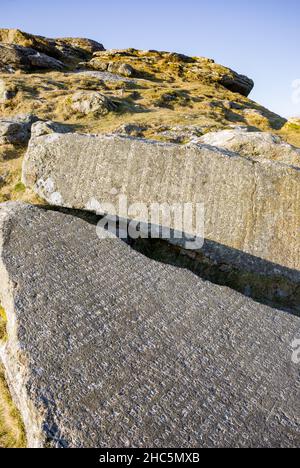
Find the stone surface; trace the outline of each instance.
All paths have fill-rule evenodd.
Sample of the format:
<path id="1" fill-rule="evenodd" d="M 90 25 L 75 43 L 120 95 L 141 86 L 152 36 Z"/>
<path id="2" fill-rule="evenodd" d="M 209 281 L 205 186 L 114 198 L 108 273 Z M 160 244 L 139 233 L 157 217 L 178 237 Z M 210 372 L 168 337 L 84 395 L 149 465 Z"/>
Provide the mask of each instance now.
<path id="1" fill-rule="evenodd" d="M 192 125 L 188 126 L 178 125 L 171 128 L 164 129 L 158 133 L 159 136 L 164 138 L 164 140 L 174 143 L 180 144 L 194 142 L 198 142 L 200 137 L 203 135 L 203 130 L 201 127 Z"/>
<path id="2" fill-rule="evenodd" d="M 71 99 L 71 106 L 72 110 L 85 115 L 91 114 L 103 116 L 107 114 L 111 111 L 116 110 L 116 106 L 114 104 L 110 99 L 101 93 L 96 91 L 79 91 L 74 93 Z"/>
<path id="3" fill-rule="evenodd" d="M 300 223 L 299 201 L 300 171 L 290 166 L 266 160 L 258 161 L 207 145 L 177 145 L 117 136 L 103 136 L 71 134 L 54 134 L 31 139 L 23 166 L 23 182 L 34 189 L 36 193 L 50 203 L 72 208 L 96 210 L 98 204 L 113 203 L 118 216 L 125 217 L 119 209 L 119 195 L 127 195 L 128 205 L 144 202 L 149 209 L 152 203 L 193 203 L 194 208 L 197 203 L 205 203 L 205 238 L 229 249 L 236 260 L 231 261 L 241 264 L 241 254 L 252 255 L 252 269 L 262 261 L 269 262 L 269 274 L 277 274 L 279 266 L 285 267 L 287 275 L 299 282 L 300 258 L 299 227 Z M 149 221 L 146 214 L 138 213 L 140 221 Z M 173 229 L 179 228 L 172 218 L 169 225 Z M 193 229 L 188 234 L 196 234 Z"/>
<path id="4" fill-rule="evenodd" d="M 89 76 L 100 79 L 99 80 L 99 81 L 108 82 L 116 82 L 121 81 L 127 83 L 132 83 L 136 82 L 132 79 L 125 78 L 124 76 L 119 75 L 105 71 L 85 70 L 84 70 L 80 68 L 75 72 L 83 76 Z"/>
<path id="5" fill-rule="evenodd" d="M 55 47 L 60 51 L 65 59 L 73 58 L 78 59 L 86 57 L 96 52 L 105 50 L 103 45 L 96 41 L 86 38 L 58 38 L 48 40 L 55 43 Z"/>
<path id="6" fill-rule="evenodd" d="M 283 142 L 281 138 L 275 135 L 269 133 L 259 132 L 249 132 L 241 130 L 224 130 L 224 131 L 209 133 L 200 138 L 199 142 L 206 144 L 233 151 L 247 157 L 247 156 L 277 161 L 291 165 L 300 166 L 300 149 Z"/>
<path id="7" fill-rule="evenodd" d="M 5 72 L 9 72 L 11 73 L 17 70 L 30 71 L 41 69 L 61 70 L 65 67 L 62 62 L 52 57 L 48 56 L 33 49 L 20 46 L 13 44 L 6 44 L 0 43 L 0 70 Z"/>
<path id="8" fill-rule="evenodd" d="M 5 118 L 0 119 L 0 144 L 23 144 L 27 142 L 30 138 L 31 127 L 34 122 L 39 119 L 37 117 L 31 114 L 24 114 L 26 115 L 21 115 L 7 119 Z"/>
<path id="9" fill-rule="evenodd" d="M 120 62 L 103 62 L 100 55 L 100 57 L 95 57 L 90 61 L 84 64 L 87 68 L 98 71 L 103 71 L 101 72 L 107 71 L 110 73 L 119 75 L 127 77 L 134 77 L 136 73 L 133 67 L 130 65 L 126 63 Z"/>
<path id="10" fill-rule="evenodd" d="M 53 133 L 67 133 L 71 132 L 71 130 L 69 126 L 57 122 L 49 121 L 36 121 L 31 127 L 31 135 L 35 137 L 37 137 Z"/>
<path id="11" fill-rule="evenodd" d="M 32 35 L 17 29 L 0 29 L 0 42 L 8 44 L 13 44 L 33 49 L 38 52 L 63 61 L 64 62 L 76 61 L 90 58 L 94 52 L 103 51 L 104 49 L 103 45 L 95 41 L 84 38 L 62 38 L 52 39 L 41 36 Z"/>
<path id="12" fill-rule="evenodd" d="M 292 343 L 300 331 L 300 320 L 285 313 L 258 304 L 233 291 L 205 282 L 186 270 L 155 262 L 134 251 L 119 239 L 97 238 L 95 225 L 73 216 L 19 204 L 5 204 L 0 210 L 0 295 L 8 320 L 8 342 L 0 348 L 9 384 L 26 425 L 29 446 L 84 447 L 157 447 L 161 448 L 228 447 L 298 447 L 300 441 L 299 366 L 292 363 Z"/>
<path id="13" fill-rule="evenodd" d="M 242 75 L 239 74 L 233 71 L 232 70 L 230 74 L 225 74 L 221 76 L 219 81 L 222 85 L 228 89 L 233 92 L 238 93 L 247 97 L 250 94 L 254 87 L 254 81 L 246 76 Z"/>

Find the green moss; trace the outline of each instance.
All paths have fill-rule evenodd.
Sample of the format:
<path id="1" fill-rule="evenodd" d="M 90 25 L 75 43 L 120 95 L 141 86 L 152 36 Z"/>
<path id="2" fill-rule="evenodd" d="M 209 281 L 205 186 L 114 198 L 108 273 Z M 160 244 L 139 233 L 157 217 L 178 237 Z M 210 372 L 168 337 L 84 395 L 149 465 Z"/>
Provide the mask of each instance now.
<path id="1" fill-rule="evenodd" d="M 22 193 L 25 192 L 26 188 L 26 187 L 22 182 L 18 182 L 14 187 L 14 192 L 18 193 Z"/>

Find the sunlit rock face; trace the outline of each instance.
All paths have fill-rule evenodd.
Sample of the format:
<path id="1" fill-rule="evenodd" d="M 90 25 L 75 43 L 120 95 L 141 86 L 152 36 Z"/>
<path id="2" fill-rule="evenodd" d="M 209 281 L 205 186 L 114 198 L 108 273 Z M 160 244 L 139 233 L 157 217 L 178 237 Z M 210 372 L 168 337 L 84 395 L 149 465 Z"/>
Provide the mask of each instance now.
<path id="1" fill-rule="evenodd" d="M 5 204 L 0 207 L 0 294 L 7 318 L 7 341 L 1 352 L 9 384 L 26 426 L 28 445 L 34 447 L 192 447 L 296 447 L 299 439 L 299 373 L 291 358 L 291 344 L 299 329 L 299 319 L 288 314 L 259 304 L 229 289 L 205 282 L 187 270 L 151 260 L 116 238 L 98 238 L 93 222 L 66 214 L 19 204 Z"/>

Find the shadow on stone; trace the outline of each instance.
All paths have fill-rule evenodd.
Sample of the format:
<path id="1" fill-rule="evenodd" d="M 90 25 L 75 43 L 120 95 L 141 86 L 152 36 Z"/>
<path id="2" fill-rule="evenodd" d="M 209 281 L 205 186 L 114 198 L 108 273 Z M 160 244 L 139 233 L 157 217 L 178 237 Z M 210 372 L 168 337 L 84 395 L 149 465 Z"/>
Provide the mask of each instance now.
<path id="1" fill-rule="evenodd" d="M 171 232 L 173 239 L 172 243 L 163 239 L 140 238 L 136 239 L 126 238 L 121 239 L 131 246 L 130 247 L 146 256 L 159 262 L 187 269 L 203 279 L 216 284 L 229 287 L 260 303 L 286 312 L 296 316 L 300 316 L 300 272 L 251 255 L 239 250 L 228 247 L 210 240 L 205 240 L 203 248 L 199 250 L 186 250 L 176 242 L 176 236 Z M 49 207 L 45 209 L 62 212 L 82 219 L 95 226 L 103 218 L 87 211 Z M 117 228 L 117 235 L 119 229 L 124 230 L 124 225 L 130 221 L 120 219 Z"/>

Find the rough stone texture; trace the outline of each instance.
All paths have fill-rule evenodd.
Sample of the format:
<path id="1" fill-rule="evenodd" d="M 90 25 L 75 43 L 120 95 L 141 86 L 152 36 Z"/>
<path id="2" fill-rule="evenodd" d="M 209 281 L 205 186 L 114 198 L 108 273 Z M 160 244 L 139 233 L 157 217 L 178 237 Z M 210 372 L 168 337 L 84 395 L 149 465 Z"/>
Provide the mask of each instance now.
<path id="1" fill-rule="evenodd" d="M 127 77 L 134 77 L 136 74 L 136 72 L 132 66 L 126 63 L 120 62 L 103 62 L 100 55 L 100 57 L 94 57 L 91 61 L 84 63 L 84 67 L 85 66 L 90 69 L 94 70 L 98 70 L 104 72 L 104 71 L 108 71 L 109 73 L 116 74 Z"/>
<path id="2" fill-rule="evenodd" d="M 292 146 L 287 143 L 283 142 L 281 138 L 275 135 L 269 133 L 259 132 L 249 132 L 237 129 L 238 130 L 226 130 L 218 132 L 209 133 L 200 138 L 199 142 L 206 144 L 233 151 L 245 156 L 260 158 L 282 162 L 291 165 L 300 166 L 300 149 Z"/>
<path id="3" fill-rule="evenodd" d="M 126 77 L 131 77 L 135 75 L 135 71 L 131 65 L 124 63 L 118 63 L 116 64 L 112 62 L 108 66 L 108 72 L 114 73 L 125 76 Z"/>
<path id="4" fill-rule="evenodd" d="M 7 119 L 5 118 L 0 119 L 0 144 L 23 144 L 27 142 L 30 138 L 31 127 L 33 123 L 37 120 L 37 117 L 31 114 L 25 114 Z"/>
<path id="5" fill-rule="evenodd" d="M 205 203 L 205 238 L 230 249 L 234 261 L 241 264 L 243 253 L 253 256 L 251 263 L 253 270 L 261 259 L 270 263 L 270 274 L 277 274 L 279 266 L 286 267 L 286 274 L 299 282 L 300 256 L 299 229 L 300 223 L 299 201 L 300 171 L 288 165 L 265 160 L 258 161 L 207 145 L 176 145 L 116 136 L 101 136 L 70 134 L 65 135 L 54 134 L 31 139 L 23 166 L 23 182 L 34 189 L 36 193 L 50 203 L 72 208 L 96 210 L 98 203 L 115 203 L 117 215 L 124 216 L 118 209 L 119 195 L 127 195 L 129 205 L 138 202 L 144 203 L 148 206 L 153 203 Z M 179 229 L 172 219 L 171 228 Z M 147 221 L 141 213 L 140 220 Z"/>
<path id="6" fill-rule="evenodd" d="M 70 127 L 67 125 L 62 124 L 57 122 L 49 121 L 36 121 L 31 127 L 31 135 L 35 137 L 37 137 L 53 133 L 67 133 L 71 132 Z"/>
<path id="7" fill-rule="evenodd" d="M 49 42 L 54 41 L 56 48 L 62 53 L 65 58 L 82 58 L 92 54 L 96 52 L 105 50 L 104 46 L 98 42 L 90 39 L 84 38 L 58 38 L 56 39 L 50 39 Z"/>
<path id="8" fill-rule="evenodd" d="M 29 446 L 43 446 L 47 442 L 49 446 L 65 447 L 298 447 L 300 442 L 299 367 L 292 363 L 292 342 L 299 332 L 300 319 L 258 304 L 233 291 L 203 281 L 188 271 L 155 262 L 134 251 L 119 239 L 97 239 L 95 226 L 79 218 L 24 205 L 6 204 L 0 209 L 0 296 L 8 318 L 8 342 L 0 349 L 11 389 L 25 422 Z"/>
<path id="9" fill-rule="evenodd" d="M 0 29 L 0 42 L 17 45 L 33 49 L 36 51 L 66 62 L 77 60 L 87 59 L 91 57 L 94 52 L 105 50 L 102 44 L 92 40 L 84 38 L 63 38 L 51 39 L 41 36 L 37 36 L 23 32 L 17 29 Z"/>
<path id="10" fill-rule="evenodd" d="M 231 91 L 234 92 L 238 93 L 247 97 L 250 94 L 254 87 L 254 81 L 246 76 L 242 75 L 239 74 L 231 70 L 230 69 L 230 74 L 226 74 L 222 76 L 221 77 L 219 81 L 222 85 Z"/>
<path id="11" fill-rule="evenodd" d="M 135 79 L 129 79 L 119 75 L 105 71 L 84 70 L 80 68 L 81 65 L 79 64 L 79 68 L 77 72 L 75 73 L 85 76 L 89 76 L 100 79 L 99 80 L 99 81 L 108 82 L 116 82 L 120 81 L 128 83 L 135 83 Z"/>
<path id="12" fill-rule="evenodd" d="M 168 141 L 172 143 L 183 144 L 183 143 L 198 142 L 201 135 L 203 135 L 203 130 L 201 127 L 192 125 L 186 126 L 182 125 L 178 125 L 171 128 L 164 129 L 158 133 L 160 137 L 162 137 Z"/>
<path id="13" fill-rule="evenodd" d="M 48 56 L 33 49 L 20 46 L 12 44 L 6 44 L 0 43 L 0 70 L 6 72 L 13 72 L 17 70 L 30 71 L 40 69 L 62 70 L 64 66 L 62 62 L 52 57 Z"/>
<path id="14" fill-rule="evenodd" d="M 95 91 L 79 91 L 74 93 L 71 99 L 71 106 L 72 110 L 85 115 L 91 114 L 103 116 L 111 111 L 116 110 L 116 107 L 112 101 L 107 97 L 99 92 Z"/>

